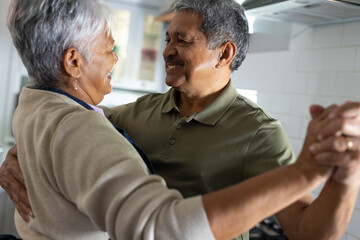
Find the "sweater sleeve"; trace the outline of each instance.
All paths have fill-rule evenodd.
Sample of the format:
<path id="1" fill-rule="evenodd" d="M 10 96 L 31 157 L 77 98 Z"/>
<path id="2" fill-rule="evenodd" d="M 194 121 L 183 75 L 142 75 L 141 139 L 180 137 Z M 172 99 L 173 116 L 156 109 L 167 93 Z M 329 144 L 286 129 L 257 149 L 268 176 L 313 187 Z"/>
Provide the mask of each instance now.
<path id="1" fill-rule="evenodd" d="M 97 113 L 90 111 L 76 113 L 67 117 L 60 123 L 54 134 L 51 144 L 53 170 L 52 174 L 57 190 L 63 194 L 65 198 L 74 203 L 80 211 L 86 215 L 100 230 L 107 231 L 113 239 L 195 239 L 214 239 L 204 209 L 201 196 L 190 198 L 184 200 L 178 191 L 168 189 L 163 179 L 158 176 L 148 174 L 146 166 L 136 151 L 132 147 L 130 143 L 117 132 L 107 120 Z"/>

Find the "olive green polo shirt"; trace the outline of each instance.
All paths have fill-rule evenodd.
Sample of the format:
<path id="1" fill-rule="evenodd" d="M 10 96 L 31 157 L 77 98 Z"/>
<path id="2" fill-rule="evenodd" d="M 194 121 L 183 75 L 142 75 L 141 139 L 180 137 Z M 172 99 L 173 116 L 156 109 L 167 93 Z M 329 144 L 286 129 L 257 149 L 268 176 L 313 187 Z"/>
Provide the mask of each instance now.
<path id="1" fill-rule="evenodd" d="M 109 117 L 111 121 L 119 127 L 124 129 L 143 150 L 148 156 L 158 174 L 165 178 L 168 187 L 177 189 L 186 197 L 208 193 L 228 186 L 294 161 L 294 156 L 290 143 L 279 122 L 263 111 L 259 106 L 237 93 L 230 82 L 215 101 L 204 110 L 187 117 L 181 117 L 176 102 L 179 93 L 174 89 L 170 89 L 166 94 L 150 94 L 140 98 L 135 102 L 120 110 L 115 108 Z"/>

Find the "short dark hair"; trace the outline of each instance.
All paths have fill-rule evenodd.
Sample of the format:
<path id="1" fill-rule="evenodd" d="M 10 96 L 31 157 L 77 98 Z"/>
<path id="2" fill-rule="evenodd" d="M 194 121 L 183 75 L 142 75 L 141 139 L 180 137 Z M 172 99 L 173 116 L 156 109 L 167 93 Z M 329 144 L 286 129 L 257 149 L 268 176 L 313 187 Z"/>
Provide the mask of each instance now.
<path id="1" fill-rule="evenodd" d="M 188 10 L 194 12 L 203 16 L 202 22 L 200 26 L 201 30 L 206 37 L 208 42 L 208 46 L 210 49 L 214 49 L 230 41 L 234 42 L 237 47 L 237 53 L 230 67 L 232 71 L 236 71 L 240 66 L 247 54 L 249 47 L 250 37 L 248 23 L 245 15 L 244 10 L 240 4 L 233 0 L 179 0 L 174 4 L 173 9 L 175 12 Z"/>

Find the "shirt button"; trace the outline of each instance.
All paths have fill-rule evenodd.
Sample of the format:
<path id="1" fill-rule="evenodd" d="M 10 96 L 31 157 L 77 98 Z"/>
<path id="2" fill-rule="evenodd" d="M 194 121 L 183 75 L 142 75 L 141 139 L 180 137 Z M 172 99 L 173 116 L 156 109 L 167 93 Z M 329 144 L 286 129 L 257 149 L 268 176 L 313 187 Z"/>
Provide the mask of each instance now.
<path id="1" fill-rule="evenodd" d="M 174 145 L 176 141 L 175 140 L 173 137 L 172 139 L 169 140 L 171 141 L 169 141 L 171 145 Z"/>

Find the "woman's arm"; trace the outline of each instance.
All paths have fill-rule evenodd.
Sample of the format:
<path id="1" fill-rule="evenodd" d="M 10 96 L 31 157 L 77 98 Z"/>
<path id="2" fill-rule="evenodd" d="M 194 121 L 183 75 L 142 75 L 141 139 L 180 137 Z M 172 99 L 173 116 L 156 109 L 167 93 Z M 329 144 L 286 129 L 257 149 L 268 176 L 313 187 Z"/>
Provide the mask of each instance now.
<path id="1" fill-rule="evenodd" d="M 64 196 L 72 201 L 101 229 L 108 231 L 114 239 L 141 239 L 146 236 L 156 239 L 166 239 L 163 237 L 172 235 L 174 239 L 190 239 L 196 236 L 200 239 L 208 239 L 212 231 L 216 239 L 227 239 L 235 237 L 246 231 L 264 218 L 275 213 L 291 204 L 325 181 L 330 175 L 333 168 L 320 165 L 312 157 L 308 149 L 310 144 L 315 141 L 317 133 L 323 122 L 320 118 L 312 121 L 303 151 L 295 164 L 283 167 L 248 180 L 228 188 L 203 196 L 203 208 L 200 197 L 183 200 L 177 191 L 167 189 L 160 177 L 147 175 L 142 161 L 128 143 L 117 134 L 113 134 L 114 128 L 104 119 L 91 119 L 90 114 L 82 119 L 78 116 L 63 122 L 64 127 L 71 126 L 72 129 L 63 129 L 55 136 L 52 144 L 53 160 L 54 169 L 61 169 L 56 174 L 56 182 Z M 79 154 L 74 163 L 73 154 L 81 149 L 83 142 L 87 142 L 86 154 Z M 84 120 L 92 125 L 90 134 L 88 124 L 84 124 Z M 68 181 L 68 176 L 76 176 L 72 181 Z M 101 152 L 96 150 L 101 144 Z M 87 166 L 85 170 L 78 166 Z M 72 144 L 63 144 L 67 142 L 72 142 Z"/>
<path id="2" fill-rule="evenodd" d="M 156 229 L 157 239 L 162 239 L 169 234 L 179 234 L 184 237 L 187 233 L 193 236 L 197 234 L 208 234 L 207 220 L 210 224 L 211 230 L 217 239 L 226 239 L 237 236 L 250 228 L 264 218 L 274 213 L 296 201 L 329 177 L 333 167 L 323 167 L 316 162 L 307 149 L 311 143 L 315 141 L 315 136 L 324 123 L 319 118 L 310 124 L 308 136 L 301 155 L 295 164 L 280 168 L 262 175 L 255 177 L 234 186 L 203 196 L 203 209 L 200 198 L 182 200 L 176 191 L 167 190 L 159 177 L 147 176 L 137 162 L 142 160 L 134 159 L 123 162 L 131 165 L 140 175 L 135 174 L 125 175 L 120 179 L 140 184 L 129 195 L 129 191 L 125 191 L 122 199 L 127 199 L 126 204 L 120 200 L 119 210 L 109 209 L 108 206 L 116 206 L 110 202 L 104 202 L 103 194 L 95 194 L 102 191 L 100 186 L 90 191 L 94 194 L 89 196 L 99 196 L 89 198 L 90 202 L 81 202 L 86 205 L 80 207 L 90 210 L 89 214 L 93 220 L 110 232 L 119 237 L 129 234 L 141 233 Z M 108 186 L 118 185 L 117 189 L 111 191 L 116 196 L 121 196 L 123 180 L 116 184 L 112 184 Z M 106 216 L 107 222 L 100 218 L 98 214 L 92 215 L 91 211 L 100 211 Z M 110 167 L 109 171 L 120 174 L 123 167 Z M 129 213 L 132 220 L 142 224 L 135 224 L 131 221 L 126 222 L 122 219 L 128 219 Z M 106 178 L 108 174 L 100 174 L 96 179 Z M 196 230 L 191 226 L 203 226 L 203 230 Z M 103 143 L 109 141 L 104 138 L 98 140 Z M 75 199 L 78 190 L 72 190 Z M 105 157 L 121 155 L 121 152 Z M 116 198 L 110 197 L 111 201 L 117 202 Z M 89 128 L 85 127 L 82 131 L 87 132 Z M 92 166 L 96 169 L 96 161 Z M 108 148 L 114 148 L 110 143 Z M 99 210 L 99 205 L 105 208 Z M 99 158 L 105 158 L 100 154 Z M 192 206 L 198 206 L 194 210 Z M 191 219 L 197 219 L 193 223 Z M 181 232 L 175 232 L 176 228 Z M 144 193 L 151 193 L 150 196 Z M 71 148 L 69 152 L 74 152 Z M 164 197 L 159 200 L 159 196 Z M 81 124 L 77 128 L 81 128 Z M 109 217 L 106 213 L 113 217 Z"/>

